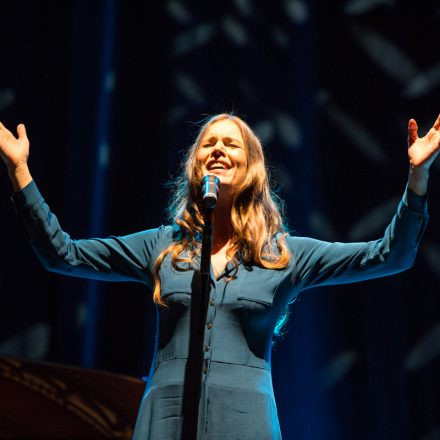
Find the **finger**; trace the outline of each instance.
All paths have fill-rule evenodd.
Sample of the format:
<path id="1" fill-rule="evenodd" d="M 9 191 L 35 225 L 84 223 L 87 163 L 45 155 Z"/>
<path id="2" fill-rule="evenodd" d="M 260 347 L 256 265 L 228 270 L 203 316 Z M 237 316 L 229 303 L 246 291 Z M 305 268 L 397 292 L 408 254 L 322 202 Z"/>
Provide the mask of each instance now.
<path id="1" fill-rule="evenodd" d="M 440 132 L 437 130 L 433 127 L 434 128 L 431 128 L 428 132 L 426 136 L 429 139 L 427 140 L 431 140 L 433 137 L 434 136 Z"/>
<path id="2" fill-rule="evenodd" d="M 434 127 L 437 131 L 438 130 L 440 129 L 440 114 L 439 114 L 436 120 L 433 125 L 433 129 Z"/>
<path id="3" fill-rule="evenodd" d="M 27 139 L 26 129 L 24 124 L 19 124 L 17 127 L 18 138 L 21 140 L 23 139 Z"/>
<path id="4" fill-rule="evenodd" d="M 410 146 L 417 140 L 418 136 L 418 127 L 416 122 L 412 117 L 409 121 L 408 126 L 408 146 Z"/>
<path id="5" fill-rule="evenodd" d="M 435 135 L 434 135 L 432 140 L 433 144 L 433 147 L 434 151 L 438 151 L 440 148 L 440 131 L 437 131 Z"/>

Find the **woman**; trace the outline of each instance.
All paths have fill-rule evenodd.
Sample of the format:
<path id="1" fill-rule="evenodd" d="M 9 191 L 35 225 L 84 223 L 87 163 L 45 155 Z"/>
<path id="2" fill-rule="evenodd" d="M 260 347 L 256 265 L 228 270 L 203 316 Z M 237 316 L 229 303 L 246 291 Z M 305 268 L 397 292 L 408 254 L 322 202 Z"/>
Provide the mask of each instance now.
<path id="1" fill-rule="evenodd" d="M 182 398 L 189 337 L 189 308 L 191 296 L 199 293 L 194 287 L 194 275 L 199 263 L 203 211 L 200 192 L 200 181 L 204 174 L 215 174 L 220 180 L 219 198 L 214 212 L 211 285 L 204 337 L 204 362 L 198 424 L 198 439 L 281 439 L 271 381 L 270 356 L 273 333 L 286 305 L 293 301 L 301 290 L 320 285 L 354 282 L 392 274 L 411 267 L 427 220 L 426 194 L 429 169 L 438 154 L 440 146 L 440 115 L 426 136 L 418 138 L 416 121 L 410 119 L 408 129 L 410 171 L 408 184 L 396 213 L 381 239 L 365 243 L 328 243 L 308 238 L 291 236 L 285 233 L 279 211 L 270 192 L 261 144 L 248 125 L 236 116 L 221 114 L 212 118 L 204 125 L 190 150 L 170 208 L 172 225 L 127 236 L 103 239 L 73 240 L 62 230 L 38 191 L 27 166 L 29 144 L 23 124 L 18 126 L 18 140 L 0 123 L 0 153 L 7 166 L 15 192 L 13 198 L 17 212 L 39 257 L 48 270 L 96 279 L 140 281 L 153 288 L 153 299 L 159 306 L 158 338 L 148 385 L 140 407 L 134 435 L 136 439 L 180 439 Z"/>

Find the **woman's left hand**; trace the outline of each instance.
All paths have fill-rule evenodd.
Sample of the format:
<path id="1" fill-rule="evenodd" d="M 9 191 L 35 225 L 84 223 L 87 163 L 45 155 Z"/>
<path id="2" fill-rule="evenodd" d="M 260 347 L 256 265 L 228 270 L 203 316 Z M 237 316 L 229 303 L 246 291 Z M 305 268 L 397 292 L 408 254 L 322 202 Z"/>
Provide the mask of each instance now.
<path id="1" fill-rule="evenodd" d="M 420 138 L 418 136 L 418 127 L 416 122 L 414 119 L 410 119 L 408 126 L 408 153 L 411 170 L 415 170 L 427 172 L 438 155 L 440 151 L 440 115 L 439 115 L 431 128 L 426 135 Z"/>
<path id="2" fill-rule="evenodd" d="M 415 119 L 410 119 L 408 126 L 408 153 L 410 165 L 410 171 L 408 184 L 411 190 L 420 196 L 424 196 L 427 190 L 429 175 L 429 169 L 432 164 L 440 152 L 440 114 L 432 127 L 425 136 L 418 138 L 418 127 Z"/>

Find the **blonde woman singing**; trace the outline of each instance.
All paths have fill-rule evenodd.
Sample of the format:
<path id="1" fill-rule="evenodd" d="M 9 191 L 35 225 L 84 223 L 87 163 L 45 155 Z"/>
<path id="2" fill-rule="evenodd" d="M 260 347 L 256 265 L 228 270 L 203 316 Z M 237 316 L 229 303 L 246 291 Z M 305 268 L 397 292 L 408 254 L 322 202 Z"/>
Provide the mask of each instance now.
<path id="1" fill-rule="evenodd" d="M 16 210 L 39 258 L 48 270 L 69 275 L 101 280 L 136 281 L 146 284 L 152 291 L 152 297 L 158 308 L 159 319 L 155 353 L 146 390 L 139 409 L 134 439 L 180 439 L 183 386 L 188 351 L 190 306 L 192 297 L 199 294 L 192 282 L 199 265 L 203 219 L 200 182 L 205 174 L 215 174 L 220 180 L 219 196 L 214 212 L 214 226 L 211 262 L 211 280 L 203 343 L 203 372 L 197 435 L 199 439 L 236 439 L 264 440 L 281 438 L 272 385 L 270 361 L 273 333 L 286 308 L 302 290 L 316 286 L 354 282 L 393 274 L 412 267 L 427 218 L 426 195 L 429 170 L 440 149 L 440 116 L 425 136 L 418 138 L 417 123 L 411 118 L 408 127 L 409 180 L 394 217 L 379 240 L 361 243 L 329 243 L 310 238 L 291 236 L 284 229 L 280 210 L 270 189 L 262 146 L 250 127 L 239 117 L 222 113 L 209 119 L 201 129 L 187 156 L 170 205 L 170 224 L 126 236 L 75 240 L 63 231 L 38 190 L 28 170 L 29 143 L 24 125 L 17 126 L 18 139 L 0 123 L 0 154 L 6 164 L 14 190 L 13 199 Z"/>

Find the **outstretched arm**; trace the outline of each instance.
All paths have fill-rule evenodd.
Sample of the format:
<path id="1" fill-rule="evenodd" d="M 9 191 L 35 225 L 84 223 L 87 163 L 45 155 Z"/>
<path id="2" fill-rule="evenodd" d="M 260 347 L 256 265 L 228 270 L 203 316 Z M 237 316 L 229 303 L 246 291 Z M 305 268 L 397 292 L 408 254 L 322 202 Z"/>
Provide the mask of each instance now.
<path id="1" fill-rule="evenodd" d="M 15 191 L 12 198 L 17 213 L 28 237 L 34 249 L 45 268 L 51 271 L 73 276 L 103 280 L 124 281 L 136 281 L 146 283 L 152 287 L 151 266 L 154 262 L 155 248 L 162 235 L 163 228 L 149 230 L 125 236 L 79 240 L 74 240 L 62 230 L 57 218 L 50 210 L 37 188 L 30 174 L 27 163 L 29 155 L 29 143 L 24 125 L 20 124 L 17 128 L 18 138 L 13 135 L 4 125 L 0 123 L 0 155 L 6 165 Z"/>
<path id="2" fill-rule="evenodd" d="M 362 243 L 330 243 L 303 237 L 288 237 L 287 241 L 293 254 L 292 274 L 294 282 L 298 290 L 323 285 L 349 283 L 393 274 L 409 268 L 413 264 L 420 241 L 422 235 L 427 223 L 426 193 L 430 167 L 440 152 L 440 114 L 433 126 L 424 137 L 419 138 L 416 120 L 410 119 L 408 126 L 408 151 L 410 166 L 410 171 L 408 185 L 402 200 L 399 205 L 396 214 L 381 239 Z"/>

